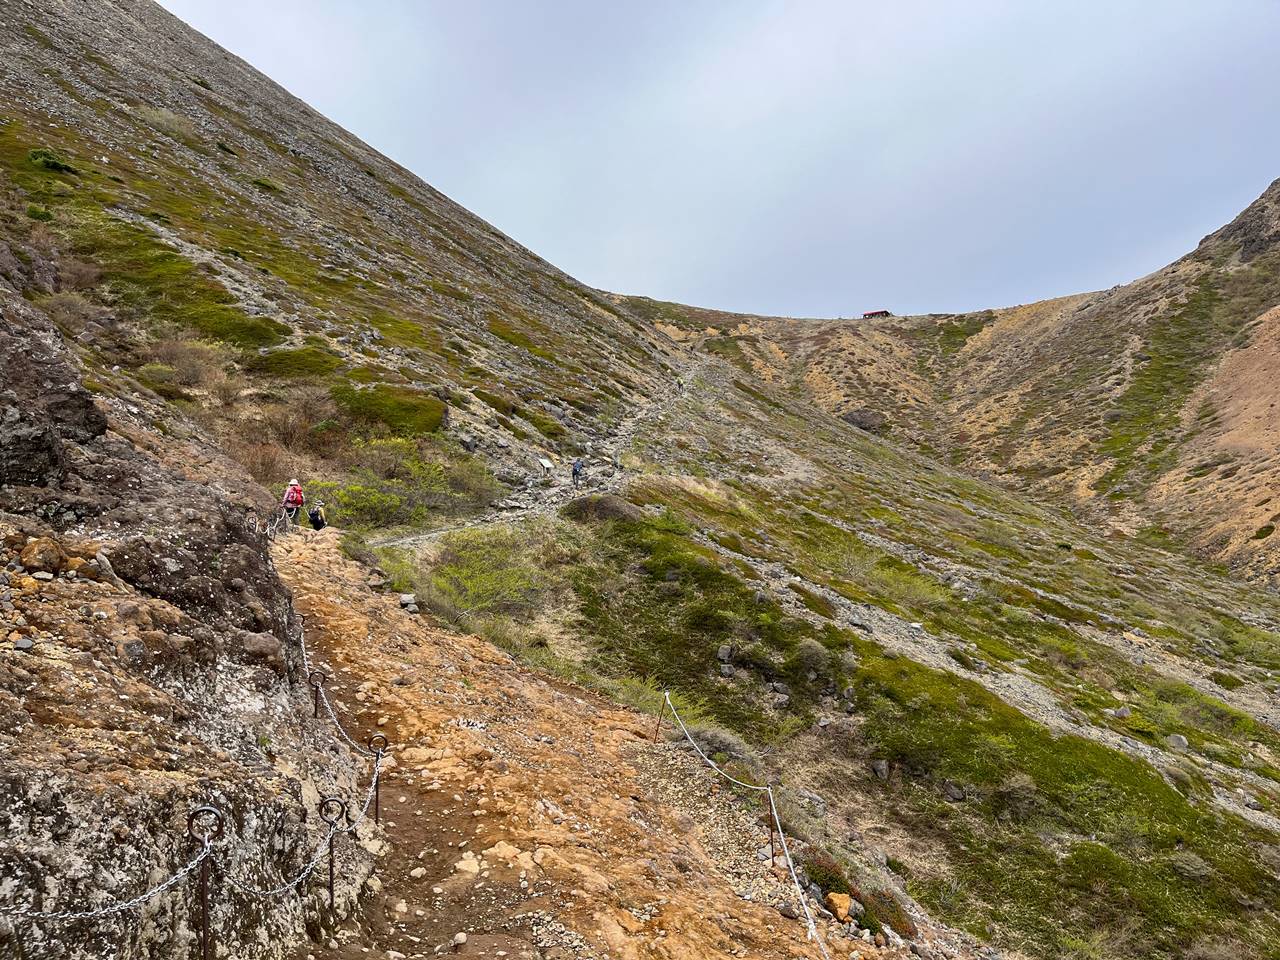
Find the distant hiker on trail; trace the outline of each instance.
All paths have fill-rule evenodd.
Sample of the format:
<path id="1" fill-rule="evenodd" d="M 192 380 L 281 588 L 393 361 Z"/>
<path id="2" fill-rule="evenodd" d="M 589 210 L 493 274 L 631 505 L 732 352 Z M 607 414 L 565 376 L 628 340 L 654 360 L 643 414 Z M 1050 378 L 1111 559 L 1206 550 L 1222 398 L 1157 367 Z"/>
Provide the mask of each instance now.
<path id="1" fill-rule="evenodd" d="M 297 524 L 298 516 L 305 502 L 305 498 L 300 483 L 297 478 L 292 478 L 289 483 L 282 500 L 282 507 L 290 522 Z"/>
<path id="2" fill-rule="evenodd" d="M 327 526 L 327 520 L 324 508 L 325 506 L 324 501 L 316 501 L 312 507 L 308 510 L 308 516 L 311 524 L 314 530 L 321 530 Z"/>
<path id="3" fill-rule="evenodd" d="M 580 486 L 584 466 L 581 457 L 574 460 L 572 467 L 572 476 L 573 484 L 575 488 Z"/>
<path id="4" fill-rule="evenodd" d="M 676 389 L 678 395 L 684 395 L 684 383 L 683 379 L 678 377 L 676 380 Z"/>

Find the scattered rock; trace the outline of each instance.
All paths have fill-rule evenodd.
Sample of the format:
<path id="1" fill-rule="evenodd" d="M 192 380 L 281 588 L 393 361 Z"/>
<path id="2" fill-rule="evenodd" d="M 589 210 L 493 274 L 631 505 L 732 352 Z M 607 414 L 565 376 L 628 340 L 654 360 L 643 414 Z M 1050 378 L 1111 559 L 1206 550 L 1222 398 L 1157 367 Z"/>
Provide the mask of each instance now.
<path id="1" fill-rule="evenodd" d="M 62 571 L 68 557 L 58 543 L 48 538 L 37 538 L 26 545 L 20 553 L 20 562 L 29 572 L 38 573 L 56 574 Z"/>
<path id="2" fill-rule="evenodd" d="M 850 913 L 850 906 L 852 902 L 852 898 L 847 894 L 835 892 L 831 892 L 826 895 L 825 901 L 828 907 L 834 915 L 836 919 L 843 923 L 848 921 Z"/>

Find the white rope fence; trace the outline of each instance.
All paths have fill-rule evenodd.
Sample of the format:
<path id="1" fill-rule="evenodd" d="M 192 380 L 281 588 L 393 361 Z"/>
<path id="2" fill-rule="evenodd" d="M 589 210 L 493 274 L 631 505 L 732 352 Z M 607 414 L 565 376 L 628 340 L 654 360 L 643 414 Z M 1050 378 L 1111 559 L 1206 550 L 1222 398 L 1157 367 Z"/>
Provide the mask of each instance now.
<path id="1" fill-rule="evenodd" d="M 818 932 L 813 915 L 808 904 L 808 896 L 800 882 L 792 859 L 777 809 L 774 792 L 771 785 L 762 786 L 742 781 L 730 775 L 704 753 L 687 728 L 670 697 L 670 691 L 665 691 L 664 696 L 664 709 L 669 709 L 683 735 L 706 764 L 722 777 L 740 787 L 767 795 L 772 820 L 781 845 L 790 876 L 798 894 L 805 918 L 809 938 L 815 941 L 824 959 L 831 960 L 823 939 Z"/>

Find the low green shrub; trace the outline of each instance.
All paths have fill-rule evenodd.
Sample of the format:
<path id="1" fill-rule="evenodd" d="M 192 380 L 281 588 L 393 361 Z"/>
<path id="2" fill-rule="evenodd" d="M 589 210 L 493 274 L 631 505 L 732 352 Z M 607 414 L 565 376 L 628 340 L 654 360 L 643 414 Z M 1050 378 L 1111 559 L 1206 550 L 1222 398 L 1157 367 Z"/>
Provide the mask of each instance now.
<path id="1" fill-rule="evenodd" d="M 284 379 L 300 379 L 321 377 L 341 366 L 341 358 L 331 351 L 313 346 L 306 346 L 301 348 L 283 350 L 279 349 L 251 357 L 244 365 L 247 370 L 269 376 Z"/>
<path id="2" fill-rule="evenodd" d="M 411 388 L 378 383 L 367 389 L 360 389 L 346 384 L 335 386 L 330 393 L 342 411 L 355 420 L 384 427 L 394 434 L 411 436 L 431 433 L 440 430 L 447 412 L 447 405 L 433 395 Z"/>
<path id="3" fill-rule="evenodd" d="M 810 881 L 827 893 L 833 892 L 843 894 L 851 894 L 852 888 L 844 869 L 829 851 L 819 846 L 807 845 L 800 852 L 798 859 Z"/>
<path id="4" fill-rule="evenodd" d="M 47 148 L 37 148 L 29 151 L 27 157 L 30 163 L 39 168 L 53 172 L 73 174 L 78 174 L 78 170 L 63 159 L 61 155 L 55 151 Z"/>
<path id="5" fill-rule="evenodd" d="M 521 410 L 519 415 L 541 433 L 546 438 L 554 440 L 564 437 L 566 433 L 564 426 L 555 418 L 536 410 L 526 408 Z"/>
<path id="6" fill-rule="evenodd" d="M 472 394 L 492 409 L 505 416 L 510 416 L 519 412 L 519 406 L 515 399 L 511 397 L 480 388 L 473 388 Z"/>

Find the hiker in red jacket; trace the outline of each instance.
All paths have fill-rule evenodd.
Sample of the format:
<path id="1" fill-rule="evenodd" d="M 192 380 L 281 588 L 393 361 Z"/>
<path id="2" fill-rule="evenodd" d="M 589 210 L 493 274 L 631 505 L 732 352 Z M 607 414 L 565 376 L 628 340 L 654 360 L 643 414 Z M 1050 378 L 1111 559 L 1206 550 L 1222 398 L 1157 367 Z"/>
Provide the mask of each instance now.
<path id="1" fill-rule="evenodd" d="M 290 480 L 282 501 L 282 506 L 291 523 L 297 524 L 299 514 L 305 502 L 304 494 L 298 479 L 294 478 Z"/>

